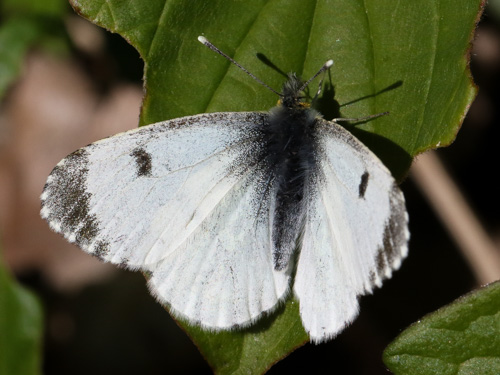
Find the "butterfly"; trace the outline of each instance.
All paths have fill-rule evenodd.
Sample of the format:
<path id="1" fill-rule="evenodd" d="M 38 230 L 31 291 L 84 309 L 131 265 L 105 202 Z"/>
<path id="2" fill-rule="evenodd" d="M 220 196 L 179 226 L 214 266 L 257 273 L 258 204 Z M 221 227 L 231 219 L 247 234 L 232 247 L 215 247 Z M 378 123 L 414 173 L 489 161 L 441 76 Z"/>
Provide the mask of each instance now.
<path id="1" fill-rule="evenodd" d="M 306 83 L 291 73 L 279 94 L 201 36 L 201 42 L 234 63 L 280 97 L 279 105 L 268 112 L 228 112 L 199 114 L 156 123 L 100 140 L 74 152 L 58 163 L 49 176 L 41 196 L 41 216 L 48 221 L 51 228 L 82 249 L 104 261 L 148 272 L 150 292 L 176 316 L 208 329 L 223 330 L 248 326 L 272 311 L 293 292 L 300 304 L 301 321 L 312 341 L 318 343 L 332 338 L 354 319 L 358 312 L 358 296 L 369 293 L 399 267 L 408 250 L 408 216 L 403 195 L 388 169 L 371 151 L 338 123 L 341 119 L 327 121 L 306 103 L 301 93 L 313 79 L 332 65 L 331 59 Z"/>

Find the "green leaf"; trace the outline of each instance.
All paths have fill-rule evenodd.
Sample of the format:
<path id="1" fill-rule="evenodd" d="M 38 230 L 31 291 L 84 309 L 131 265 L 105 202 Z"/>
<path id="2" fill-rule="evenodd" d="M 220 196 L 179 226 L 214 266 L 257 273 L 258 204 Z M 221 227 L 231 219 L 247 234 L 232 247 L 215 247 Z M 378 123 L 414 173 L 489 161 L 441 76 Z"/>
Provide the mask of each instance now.
<path id="1" fill-rule="evenodd" d="M 316 0 L 237 1 L 219 0 L 208 1 L 140 0 L 70 0 L 76 11 L 93 22 L 121 35 L 138 50 L 145 63 L 145 94 L 140 121 L 141 125 L 204 112 L 266 110 L 276 105 L 277 97 L 225 60 L 199 43 L 196 36 L 203 35 L 272 87 L 279 89 L 285 79 L 283 73 L 296 72 L 307 79 L 332 57 L 336 61 L 325 80 L 325 88 L 317 106 L 327 119 L 338 117 L 360 117 L 390 110 L 390 115 L 348 128 L 375 152 L 400 180 L 406 174 L 413 156 L 427 149 L 452 143 L 475 93 L 468 68 L 469 43 L 481 10 L 482 0 L 426 0 L 397 3 L 391 0 Z M 271 323 L 239 332 L 217 334 L 201 331 L 197 327 L 183 326 L 217 373 L 238 373 L 252 367 L 251 373 L 259 373 L 305 341 L 303 333 L 285 335 Z M 249 365 L 257 347 L 264 352 L 269 348 L 276 348 L 275 342 L 280 342 L 281 349 L 255 367 Z M 277 322 L 283 314 L 290 317 L 289 326 L 294 327 L 301 319 L 289 300 L 285 309 L 273 315 Z M 310 85 L 310 92 L 315 93 L 318 80 Z M 236 350 L 238 355 L 228 354 Z"/>
<path id="2" fill-rule="evenodd" d="M 258 374 L 263 373 L 273 364 L 284 357 L 294 349 L 309 339 L 304 330 L 299 315 L 298 302 L 290 300 L 269 316 L 262 319 L 256 324 L 245 330 L 239 331 L 213 333 L 209 334 L 198 327 L 192 327 L 185 322 L 178 322 L 197 345 L 200 351 L 217 374 Z"/>
<path id="3" fill-rule="evenodd" d="M 495 282 L 483 288 L 461 297 L 452 303 L 428 315 L 407 329 L 388 346 L 384 353 L 384 362 L 395 375 L 493 375 L 500 374 L 500 282 Z"/>
<path id="4" fill-rule="evenodd" d="M 16 283 L 8 274 L 0 259 L 0 375 L 23 374 L 23 375 L 40 374 L 41 362 L 42 313 L 40 304 L 34 295 Z"/>

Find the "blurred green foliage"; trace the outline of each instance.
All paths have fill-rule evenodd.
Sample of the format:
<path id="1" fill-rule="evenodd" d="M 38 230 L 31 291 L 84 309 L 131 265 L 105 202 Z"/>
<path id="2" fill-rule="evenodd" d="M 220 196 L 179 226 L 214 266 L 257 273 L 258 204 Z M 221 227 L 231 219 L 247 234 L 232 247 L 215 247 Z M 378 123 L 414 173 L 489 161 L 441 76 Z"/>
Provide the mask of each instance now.
<path id="1" fill-rule="evenodd" d="M 59 52 L 66 51 L 69 45 L 64 25 L 64 16 L 71 9 L 66 1 L 62 0 L 3 0 L 0 4 L 1 23 L 0 28 L 0 100 L 5 94 L 7 89 L 18 78 L 21 73 L 25 57 L 30 48 L 37 47 Z"/>
<path id="2" fill-rule="evenodd" d="M 42 327 L 42 312 L 40 304 L 34 295 L 21 286 L 9 275 L 0 257 L 0 375 L 32 375 L 41 374 L 41 349 Z"/>

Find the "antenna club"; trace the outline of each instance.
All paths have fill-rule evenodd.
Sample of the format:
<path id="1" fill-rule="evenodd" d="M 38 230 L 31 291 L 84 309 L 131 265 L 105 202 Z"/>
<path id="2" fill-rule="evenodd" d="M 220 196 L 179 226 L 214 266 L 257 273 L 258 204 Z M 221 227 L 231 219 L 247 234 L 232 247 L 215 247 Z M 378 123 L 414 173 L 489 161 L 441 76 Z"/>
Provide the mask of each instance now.
<path id="1" fill-rule="evenodd" d="M 207 44 L 208 40 L 203 36 L 198 36 L 198 41 L 202 43 L 203 44 Z"/>

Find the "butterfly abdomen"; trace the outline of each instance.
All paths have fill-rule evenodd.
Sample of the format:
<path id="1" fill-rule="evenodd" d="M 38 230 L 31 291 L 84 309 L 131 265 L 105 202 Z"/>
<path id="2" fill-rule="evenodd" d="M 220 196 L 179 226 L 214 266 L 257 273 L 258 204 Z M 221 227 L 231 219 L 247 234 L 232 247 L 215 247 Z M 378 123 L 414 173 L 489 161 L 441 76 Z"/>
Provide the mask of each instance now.
<path id="1" fill-rule="evenodd" d="M 304 201 L 304 195 L 307 190 L 307 184 L 316 168 L 316 155 L 315 124 L 317 113 L 313 110 L 302 106 L 288 107 L 281 105 L 270 112 L 265 138 L 267 140 L 265 148 L 267 165 L 273 178 L 276 206 L 274 215 L 272 236 L 275 250 L 273 254 L 275 269 L 280 270 L 287 268 L 291 256 L 295 248 L 297 238 L 303 223 L 305 210 Z"/>

